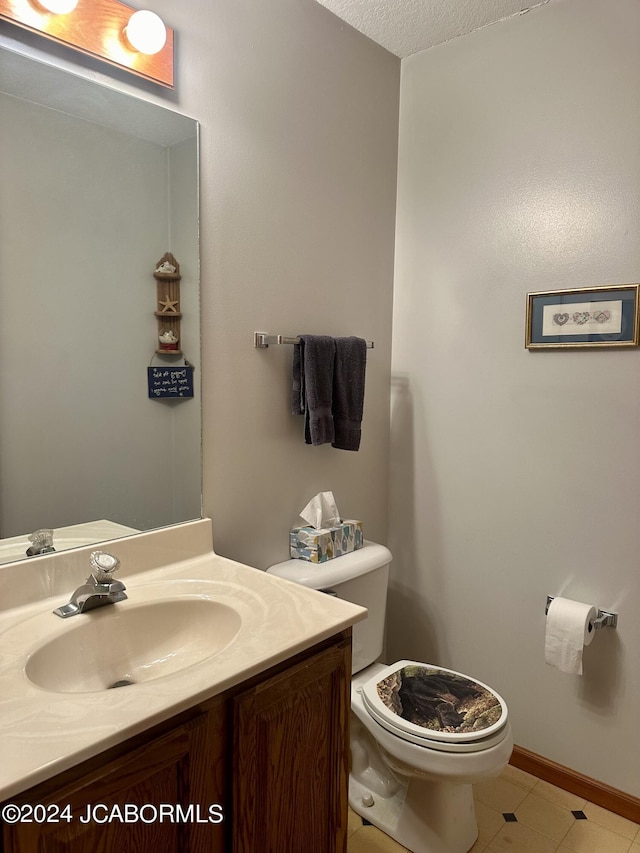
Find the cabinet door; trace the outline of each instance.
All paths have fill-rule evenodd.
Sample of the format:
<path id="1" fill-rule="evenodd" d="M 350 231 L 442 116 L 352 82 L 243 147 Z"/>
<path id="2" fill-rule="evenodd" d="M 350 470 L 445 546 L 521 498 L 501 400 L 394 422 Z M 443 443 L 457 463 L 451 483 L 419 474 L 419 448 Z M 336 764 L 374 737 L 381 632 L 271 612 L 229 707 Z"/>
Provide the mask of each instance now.
<path id="1" fill-rule="evenodd" d="M 226 772 L 224 765 L 224 705 L 132 751 L 89 772 L 72 782 L 64 784 L 65 774 L 60 777 L 61 782 L 54 794 L 43 795 L 43 786 L 37 786 L 14 801 L 19 804 L 44 806 L 49 817 L 61 815 L 59 822 L 21 823 L 3 827 L 3 853 L 144 853 L 201 853 L 222 853 L 225 849 L 226 807 L 220 794 Z M 209 810 L 218 803 L 222 808 Z"/>
<path id="2" fill-rule="evenodd" d="M 346 850 L 351 644 L 347 638 L 233 699 L 235 764 L 233 776 L 232 831 L 234 853 L 342 853 Z"/>

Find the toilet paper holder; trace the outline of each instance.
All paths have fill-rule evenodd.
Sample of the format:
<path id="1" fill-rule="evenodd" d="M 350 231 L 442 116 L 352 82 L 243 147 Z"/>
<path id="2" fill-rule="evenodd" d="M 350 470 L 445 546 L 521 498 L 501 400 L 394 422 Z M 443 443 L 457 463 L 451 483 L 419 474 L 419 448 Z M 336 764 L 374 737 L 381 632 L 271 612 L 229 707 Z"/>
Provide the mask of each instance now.
<path id="1" fill-rule="evenodd" d="M 597 630 L 603 627 L 608 627 L 617 628 L 618 613 L 605 611 L 598 608 L 598 617 L 592 622 L 590 627 Z M 556 596 L 547 596 L 545 611 L 545 616 L 548 612 L 549 606 Z"/>

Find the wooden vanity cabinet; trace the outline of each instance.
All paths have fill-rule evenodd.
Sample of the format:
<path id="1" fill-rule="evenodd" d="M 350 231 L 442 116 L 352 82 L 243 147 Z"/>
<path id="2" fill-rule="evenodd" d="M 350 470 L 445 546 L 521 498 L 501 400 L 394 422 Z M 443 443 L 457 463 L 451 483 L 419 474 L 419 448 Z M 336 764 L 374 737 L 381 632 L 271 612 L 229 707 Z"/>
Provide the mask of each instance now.
<path id="1" fill-rule="evenodd" d="M 232 853 L 338 853 L 346 850 L 348 782 L 351 640 L 335 645 L 240 694 L 233 701 L 234 750 Z"/>
<path id="2" fill-rule="evenodd" d="M 223 827 L 192 822 L 174 822 L 159 819 L 156 814 L 160 804 L 179 804 L 185 811 L 191 803 L 218 803 L 219 783 L 225 757 L 220 747 L 224 737 L 225 707 L 221 705 L 142 745 L 134 747 L 124 754 L 109 758 L 110 752 L 89 761 L 11 800 L 24 811 L 24 817 L 29 818 L 28 807 L 33 806 L 32 821 L 3 826 L 3 853 L 109 853 L 119 851 L 159 851 L 171 853 L 194 850 L 221 853 L 226 850 Z M 132 806 L 141 809 L 138 819 Z"/>
<path id="3" fill-rule="evenodd" d="M 11 799 L 26 817 L 33 806 L 32 822 L 3 823 L 0 853 L 211 853 L 345 853 L 347 833 L 348 735 L 350 698 L 351 634 L 349 630 L 226 692 Z M 63 815 L 56 823 L 48 818 Z"/>

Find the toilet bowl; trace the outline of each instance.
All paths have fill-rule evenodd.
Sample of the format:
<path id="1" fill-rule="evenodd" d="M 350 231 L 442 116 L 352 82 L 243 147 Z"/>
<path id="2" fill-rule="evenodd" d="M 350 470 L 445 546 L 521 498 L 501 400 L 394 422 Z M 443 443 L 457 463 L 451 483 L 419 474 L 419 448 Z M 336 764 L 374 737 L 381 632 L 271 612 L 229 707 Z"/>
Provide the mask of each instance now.
<path id="1" fill-rule="evenodd" d="M 500 773 L 509 760 L 513 743 L 505 702 L 489 688 L 458 673 L 414 662 L 402 661 L 390 667 L 375 663 L 353 677 L 351 692 L 352 723 L 351 728 L 352 765 L 349 783 L 349 803 L 352 809 L 414 853 L 467 853 L 477 839 L 472 784 Z M 499 719 L 483 729 L 466 732 L 426 731 L 427 735 L 416 734 L 417 724 L 405 721 L 382 703 L 376 687 L 389 678 L 389 673 L 400 672 L 409 666 L 419 667 L 436 674 L 445 672 L 471 685 L 478 685 L 496 697 Z M 380 706 L 385 707 L 386 713 L 380 713 Z"/>
<path id="2" fill-rule="evenodd" d="M 472 784 L 499 774 L 509 761 L 513 743 L 506 702 L 487 685 L 464 674 L 422 662 L 403 660 L 388 666 L 377 662 L 382 650 L 389 566 L 392 556 L 386 547 L 367 541 L 362 549 L 318 565 L 295 558 L 271 567 L 268 572 L 367 607 L 368 618 L 353 627 L 353 663 L 351 693 L 351 768 L 349 782 L 349 804 L 354 811 L 414 853 L 467 853 L 477 839 Z"/>

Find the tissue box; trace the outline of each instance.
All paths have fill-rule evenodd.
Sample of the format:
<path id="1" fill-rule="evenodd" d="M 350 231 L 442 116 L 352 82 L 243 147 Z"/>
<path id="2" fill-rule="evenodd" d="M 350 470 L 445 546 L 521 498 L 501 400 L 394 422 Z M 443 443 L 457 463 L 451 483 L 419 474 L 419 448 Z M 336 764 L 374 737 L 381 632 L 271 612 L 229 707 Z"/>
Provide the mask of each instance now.
<path id="1" fill-rule="evenodd" d="M 290 532 L 290 557 L 302 559 L 316 563 L 323 563 L 333 558 L 361 548 L 363 544 L 363 535 L 362 522 L 358 520 L 343 520 L 339 525 L 330 528 L 318 529 L 308 526 L 294 528 Z"/>

